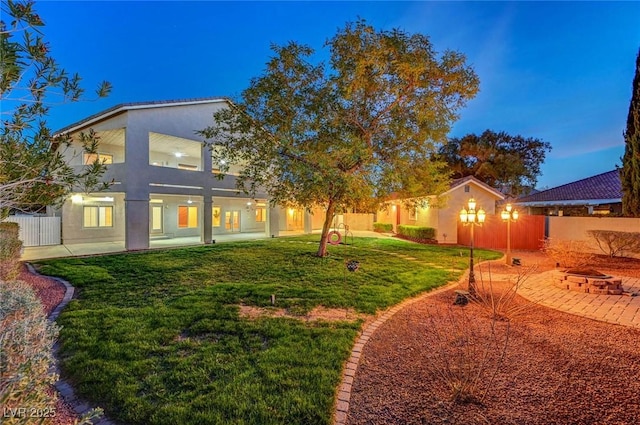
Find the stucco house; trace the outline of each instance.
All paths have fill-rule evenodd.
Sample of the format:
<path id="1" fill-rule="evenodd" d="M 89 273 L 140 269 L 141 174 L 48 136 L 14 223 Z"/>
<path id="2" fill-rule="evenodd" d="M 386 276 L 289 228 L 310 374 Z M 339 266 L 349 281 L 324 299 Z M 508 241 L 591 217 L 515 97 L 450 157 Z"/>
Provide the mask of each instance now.
<path id="1" fill-rule="evenodd" d="M 452 181 L 449 190 L 439 195 L 445 206 L 435 207 L 429 206 L 427 201 L 425 206 L 417 209 L 407 209 L 400 200 L 388 202 L 385 209 L 379 210 L 376 215 L 377 222 L 394 224 L 394 231 L 399 224 L 431 227 L 436 229 L 438 243 L 457 243 L 457 224 L 460 210 L 467 205 L 468 200 L 473 197 L 476 201 L 478 209 L 483 208 L 488 216 L 496 213 L 496 203 L 506 198 L 501 192 L 472 176 L 468 176 L 463 178 Z M 427 199 L 436 197 L 432 196 Z"/>
<path id="2" fill-rule="evenodd" d="M 108 191 L 93 194 L 75 193 L 67 199 L 60 210 L 50 212 L 62 218 L 62 244 L 124 241 L 124 248 L 128 250 L 147 249 L 155 240 L 172 238 L 178 240 L 187 238 L 204 243 L 211 243 L 217 234 L 227 234 L 237 232 L 255 232 L 269 236 L 277 236 L 281 230 L 311 230 L 311 220 L 309 214 L 301 210 L 284 211 L 279 208 L 270 208 L 266 193 L 250 198 L 236 190 L 235 185 L 238 168 L 233 166 L 221 179 L 217 178 L 219 165 L 212 163 L 211 152 L 195 132 L 212 124 L 212 114 L 230 104 L 225 98 L 200 99 L 121 104 L 72 124 L 58 131 L 75 136 L 92 128 L 100 138 L 98 158 L 109 165 L 104 180 L 113 182 Z M 95 155 L 77 155 L 82 150 L 77 148 L 76 153 L 66 150 L 68 163 L 79 166 L 95 161 Z"/>
<path id="3" fill-rule="evenodd" d="M 620 214 L 622 210 L 622 188 L 619 171 L 613 170 L 608 172 L 600 174 L 529 195 L 517 199 L 514 203 L 532 215 L 578 216 Z"/>

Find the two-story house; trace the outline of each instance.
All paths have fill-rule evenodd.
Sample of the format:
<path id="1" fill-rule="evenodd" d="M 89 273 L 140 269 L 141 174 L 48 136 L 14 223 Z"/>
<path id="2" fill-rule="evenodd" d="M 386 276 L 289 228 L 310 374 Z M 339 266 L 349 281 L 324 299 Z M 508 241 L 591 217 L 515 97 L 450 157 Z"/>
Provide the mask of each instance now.
<path id="1" fill-rule="evenodd" d="M 81 120 L 58 131 L 76 136 L 93 128 L 99 137 L 98 159 L 109 165 L 104 180 L 113 182 L 108 191 L 93 194 L 73 193 L 56 213 L 62 217 L 62 240 L 64 244 L 123 241 L 126 250 L 148 249 L 156 239 L 175 239 L 177 243 L 187 241 L 211 244 L 216 235 L 238 232 L 249 232 L 267 236 L 278 235 L 280 231 L 311 231 L 311 217 L 301 210 L 282 210 L 277 207 L 271 209 L 265 192 L 252 199 L 237 191 L 235 185 L 238 168 L 233 166 L 222 179 L 218 178 L 220 164 L 212 163 L 211 152 L 195 132 L 212 124 L 212 117 L 215 111 L 228 106 L 228 101 L 222 97 L 192 100 L 122 104 Z M 96 155 L 80 154 L 80 148 L 64 151 L 69 163 L 78 166 L 93 162 Z"/>

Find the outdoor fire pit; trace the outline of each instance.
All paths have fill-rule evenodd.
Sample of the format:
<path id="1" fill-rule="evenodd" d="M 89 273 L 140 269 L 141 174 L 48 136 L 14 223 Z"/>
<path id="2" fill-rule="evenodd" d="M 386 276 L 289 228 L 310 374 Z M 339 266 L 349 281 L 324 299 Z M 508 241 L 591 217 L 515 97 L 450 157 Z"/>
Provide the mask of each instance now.
<path id="1" fill-rule="evenodd" d="M 599 272 L 592 269 L 569 269 L 562 271 L 555 271 L 552 275 L 553 282 L 555 286 L 565 289 L 588 293 L 604 295 L 623 295 L 622 280 Z"/>

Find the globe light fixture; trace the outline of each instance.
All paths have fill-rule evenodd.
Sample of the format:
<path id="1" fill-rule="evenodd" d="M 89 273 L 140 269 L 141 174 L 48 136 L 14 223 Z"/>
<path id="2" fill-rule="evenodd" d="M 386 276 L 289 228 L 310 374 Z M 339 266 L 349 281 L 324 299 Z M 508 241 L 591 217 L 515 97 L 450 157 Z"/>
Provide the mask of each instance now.
<path id="1" fill-rule="evenodd" d="M 482 226 L 486 219 L 486 213 L 481 207 L 476 211 L 477 202 L 474 198 L 470 198 L 467 204 L 467 208 L 462 208 L 459 215 L 461 223 L 466 226 L 467 225 L 471 226 L 470 231 L 470 260 L 468 286 L 468 291 L 471 296 L 475 296 L 476 290 L 476 284 L 474 272 L 474 227 L 477 225 Z"/>
<path id="2" fill-rule="evenodd" d="M 506 261 L 506 265 L 511 265 L 512 261 L 511 244 L 511 223 L 517 221 L 519 216 L 518 211 L 514 209 L 512 205 L 509 202 L 501 212 L 501 219 L 507 223 L 507 238 Z"/>

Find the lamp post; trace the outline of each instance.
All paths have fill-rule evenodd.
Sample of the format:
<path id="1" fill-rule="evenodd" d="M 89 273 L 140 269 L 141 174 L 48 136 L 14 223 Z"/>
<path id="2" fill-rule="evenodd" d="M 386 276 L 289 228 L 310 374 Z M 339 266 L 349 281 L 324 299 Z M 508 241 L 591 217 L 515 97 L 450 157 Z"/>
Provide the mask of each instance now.
<path id="1" fill-rule="evenodd" d="M 513 207 L 509 202 L 502 211 L 501 216 L 502 220 L 507 223 L 507 239 L 506 262 L 507 265 L 511 265 L 512 260 L 511 247 L 511 222 L 517 221 L 519 214 L 517 210 L 513 209 Z"/>
<path id="2" fill-rule="evenodd" d="M 476 290 L 476 285 L 474 271 L 474 227 L 477 225 L 481 226 L 485 222 L 486 216 L 485 211 L 481 208 L 476 211 L 476 200 L 472 198 L 468 200 L 467 209 L 463 208 L 460 212 L 460 219 L 463 225 L 470 225 L 470 260 L 468 284 L 468 289 L 471 296 L 475 296 Z"/>

